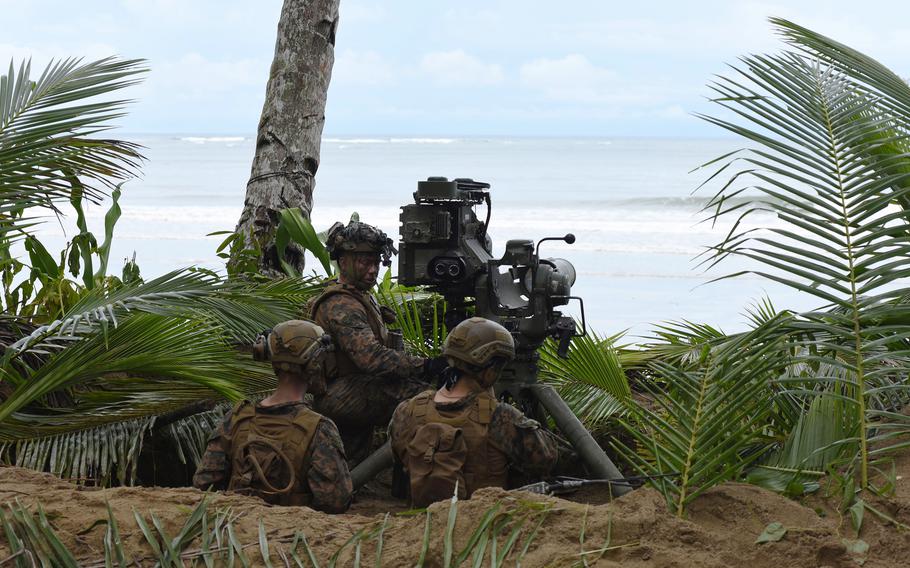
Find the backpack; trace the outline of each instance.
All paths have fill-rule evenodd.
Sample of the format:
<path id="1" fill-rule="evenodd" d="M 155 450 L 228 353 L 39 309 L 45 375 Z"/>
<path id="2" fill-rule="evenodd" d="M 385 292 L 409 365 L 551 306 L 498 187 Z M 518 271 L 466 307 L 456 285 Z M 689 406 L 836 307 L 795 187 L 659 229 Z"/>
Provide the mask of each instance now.
<path id="1" fill-rule="evenodd" d="M 459 499 L 467 497 L 467 489 L 463 471 L 467 454 L 467 446 L 462 429 L 443 423 L 426 423 L 418 428 L 406 449 L 406 468 L 409 472 L 411 500 L 414 507 L 424 507 L 434 502 L 451 498 L 457 488 Z"/>
<path id="2" fill-rule="evenodd" d="M 307 505 L 310 497 L 305 477 L 310 465 L 311 453 L 308 449 L 322 416 L 308 409 L 303 409 L 295 415 L 256 413 L 255 404 L 245 400 L 234 409 L 231 427 L 231 476 L 228 489 L 241 494 L 256 496 L 271 504 L 286 505 Z"/>
<path id="3" fill-rule="evenodd" d="M 457 483 L 459 499 L 469 497 L 478 488 L 490 486 L 506 487 L 508 464 L 505 454 L 489 442 L 488 430 L 496 404 L 495 399 L 487 393 L 479 393 L 474 401 L 455 416 L 446 416 L 437 411 L 433 401 L 434 391 L 427 391 L 415 397 L 408 403 L 409 413 L 415 426 L 414 434 L 407 440 L 402 440 L 396 451 L 409 475 L 412 504 L 416 507 L 423 507 L 433 502 L 452 498 Z"/>

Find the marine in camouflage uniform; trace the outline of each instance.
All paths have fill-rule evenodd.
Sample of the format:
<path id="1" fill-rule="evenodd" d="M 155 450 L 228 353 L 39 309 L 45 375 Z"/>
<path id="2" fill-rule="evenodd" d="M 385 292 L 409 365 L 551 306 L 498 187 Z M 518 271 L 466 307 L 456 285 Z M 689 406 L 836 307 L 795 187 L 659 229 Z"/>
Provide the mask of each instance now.
<path id="1" fill-rule="evenodd" d="M 305 400 L 308 388 L 317 394 L 325 390 L 325 365 L 332 347 L 331 340 L 320 327 L 311 322 L 291 319 L 258 338 L 253 350 L 254 359 L 271 361 L 278 379 L 277 391 L 257 404 L 244 400 L 227 413 L 210 438 L 193 480 L 194 486 L 201 489 L 229 490 L 259 497 L 270 503 L 281 505 L 305 505 L 330 513 L 343 512 L 349 507 L 352 494 L 352 483 L 341 439 L 335 424 L 329 419 L 311 410 Z"/>
<path id="2" fill-rule="evenodd" d="M 304 475 L 305 485 L 310 496 L 309 503 L 301 502 L 315 509 L 329 513 L 340 513 L 348 510 L 352 495 L 352 483 L 342 443 L 337 429 L 331 420 L 321 417 L 309 445 L 310 451 L 308 458 L 309 466 Z M 232 450 L 238 442 L 231 437 L 233 411 L 229 411 L 208 441 L 204 455 L 193 478 L 193 486 L 202 489 L 228 490 L 232 475 Z M 255 414 L 260 415 L 282 416 L 291 422 L 302 413 L 312 412 L 305 402 L 290 402 L 272 406 L 255 405 Z M 253 405 L 248 401 L 243 402 L 247 405 Z"/>
<path id="3" fill-rule="evenodd" d="M 386 234 L 367 224 L 352 221 L 347 227 L 338 222 L 328 231 L 327 246 L 331 258 L 339 263 L 339 279 L 331 282 L 310 307 L 310 316 L 331 335 L 335 348 L 336 370 L 328 381 L 326 393 L 315 398 L 315 408 L 338 424 L 348 457 L 352 464 L 358 463 L 369 454 L 374 427 L 387 425 L 397 404 L 428 388 L 425 378 L 436 374 L 446 367 L 444 360 L 415 357 L 404 352 L 403 347 L 388 330 L 387 324 L 394 322 L 394 313 L 380 306 L 369 290 L 375 285 L 380 261 L 388 265 L 395 250 Z"/>
<path id="4" fill-rule="evenodd" d="M 476 316 L 461 323 L 451 331 L 444 345 L 443 354 L 448 357 L 451 367 L 446 385 L 438 391 L 427 391 L 408 401 L 402 402 L 394 412 L 389 431 L 393 452 L 399 464 L 404 466 L 411 478 L 412 501 L 415 506 L 425 506 L 434 500 L 451 496 L 451 488 L 434 497 L 426 498 L 436 490 L 422 491 L 423 499 L 415 497 L 414 493 L 421 481 L 415 477 L 426 473 L 427 478 L 441 474 L 432 471 L 434 467 L 444 471 L 447 467 L 456 467 L 465 487 L 463 495 L 468 497 L 478 488 L 489 486 L 506 487 L 510 468 L 531 476 L 544 476 L 555 465 L 558 453 L 554 437 L 537 423 L 509 404 L 496 401 L 491 388 L 505 364 L 515 356 L 513 339 L 505 327 Z M 461 452 L 456 458 L 438 456 L 449 448 L 454 453 Z M 453 440 L 457 435 L 464 439 L 461 450 Z M 435 424 L 444 426 L 440 428 L 426 428 Z M 437 459 L 442 461 L 426 464 Z"/>
<path id="5" fill-rule="evenodd" d="M 551 434 L 510 404 L 497 402 L 491 414 L 486 431 L 490 447 L 485 453 L 468 451 L 466 468 L 471 469 L 475 460 L 483 460 L 488 469 L 493 470 L 488 478 L 465 488 L 468 496 L 478 488 L 486 486 L 506 487 L 508 470 L 514 469 L 530 477 L 537 478 L 545 477 L 555 464 L 558 456 L 556 442 Z M 413 409 L 409 407 L 409 400 L 401 403 L 394 413 L 389 429 L 389 433 L 398 461 L 402 461 L 409 441 L 413 439 L 417 429 L 426 422 L 415 415 Z M 428 391 L 424 396 L 429 395 L 429 403 L 434 405 L 434 409 L 442 418 L 453 419 L 472 411 L 477 401 L 478 393 L 473 393 L 462 399 L 451 402 L 436 402 L 431 400 L 436 391 Z"/>

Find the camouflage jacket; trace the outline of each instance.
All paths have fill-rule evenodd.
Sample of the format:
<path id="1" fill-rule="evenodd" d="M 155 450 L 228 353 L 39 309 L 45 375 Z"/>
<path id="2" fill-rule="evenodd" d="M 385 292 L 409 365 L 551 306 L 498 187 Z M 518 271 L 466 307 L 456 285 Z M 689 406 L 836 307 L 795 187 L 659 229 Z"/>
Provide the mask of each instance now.
<path id="1" fill-rule="evenodd" d="M 491 444 L 505 454 L 510 467 L 534 477 L 544 477 L 555 465 L 558 455 L 556 441 L 552 435 L 541 427 L 536 421 L 529 418 L 510 404 L 499 402 L 493 411 L 488 430 L 488 434 Z M 403 401 L 396 409 L 389 427 L 389 434 L 394 447 L 412 438 L 420 424 L 408 410 L 409 401 Z M 445 417 L 447 413 L 455 415 L 474 402 L 476 395 L 470 395 L 453 403 L 435 403 L 436 410 Z M 473 459 L 468 454 L 467 459 Z"/>
<path id="2" fill-rule="evenodd" d="M 422 374 L 425 360 L 386 346 L 382 338 L 377 336 L 373 329 L 373 325 L 385 326 L 375 313 L 372 319 L 367 313 L 364 303 L 376 306 L 377 315 L 379 311 L 378 304 L 371 294 L 357 290 L 353 287 L 345 286 L 346 293 L 335 293 L 322 300 L 317 300 L 316 308 L 310 316 L 332 337 L 336 350 L 336 355 L 339 359 L 339 371 L 342 367 L 340 359 L 345 358 L 361 373 L 378 376 L 390 376 L 402 378 L 419 378 Z M 363 302 L 351 295 L 360 295 Z"/>
<path id="3" fill-rule="evenodd" d="M 312 496 L 310 507 L 329 513 L 338 513 L 346 511 L 350 504 L 353 490 L 352 483 L 341 439 L 336 426 L 331 420 L 323 418 L 319 423 L 310 445 L 310 468 L 305 473 L 306 483 Z M 231 475 L 231 442 L 230 437 L 232 413 L 229 411 L 211 436 L 193 479 L 194 487 L 204 490 L 211 488 L 223 490 L 228 487 Z M 292 402 L 266 407 L 256 404 L 256 413 L 295 414 L 308 406 L 302 402 Z"/>

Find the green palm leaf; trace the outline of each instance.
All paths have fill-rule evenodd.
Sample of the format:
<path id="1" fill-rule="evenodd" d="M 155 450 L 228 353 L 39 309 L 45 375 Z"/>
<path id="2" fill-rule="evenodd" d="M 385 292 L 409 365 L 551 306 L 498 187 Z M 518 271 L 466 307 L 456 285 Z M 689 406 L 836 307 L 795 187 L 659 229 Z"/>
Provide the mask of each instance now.
<path id="1" fill-rule="evenodd" d="M 764 458 L 748 472 L 747 478 L 749 482 L 778 492 L 797 495 L 817 490 L 821 478 L 827 474 L 828 468 L 844 456 L 855 452 L 856 438 L 852 435 L 855 431 L 852 416 L 844 400 L 831 390 L 814 397 L 807 411 L 801 414 L 797 423 L 782 446 Z"/>
<path id="2" fill-rule="evenodd" d="M 200 408 L 193 401 L 212 394 L 201 390 L 176 387 L 168 391 L 169 399 L 151 400 L 147 393 L 139 393 L 131 407 L 110 408 L 83 402 L 73 408 L 47 415 L 17 413 L 3 426 L 0 447 L 0 460 L 21 467 L 50 472 L 61 477 L 104 486 L 114 483 L 135 484 L 143 445 L 150 436 L 162 438 L 165 444 L 174 448 L 182 464 L 198 465 L 208 437 L 229 407 L 228 403 L 215 404 L 212 410 L 185 415 Z M 182 418 L 171 419 L 176 414 Z"/>
<path id="3" fill-rule="evenodd" d="M 631 397 L 631 390 L 617 353 L 613 347 L 617 337 L 602 339 L 590 330 L 587 335 L 572 339 L 567 358 L 558 357 L 556 341 L 548 340 L 540 350 L 540 379 L 553 386 L 573 411 L 590 429 L 600 426 L 609 418 L 622 412 L 625 402 Z"/>
<path id="4" fill-rule="evenodd" d="M 389 327 L 401 333 L 404 342 L 412 352 L 423 357 L 434 357 L 440 354 L 447 332 L 443 319 L 445 311 L 445 302 L 439 294 L 428 292 L 419 288 L 402 286 L 392 283 L 391 272 L 387 270 L 382 281 L 376 289 L 377 301 L 394 312 L 397 321 Z"/>
<path id="5" fill-rule="evenodd" d="M 738 477 L 751 462 L 760 457 L 769 444 L 762 434 L 771 409 L 770 384 L 788 364 L 788 357 L 779 340 L 774 340 L 776 321 L 737 337 L 714 350 L 706 351 L 699 366 L 694 368 L 675 367 L 658 361 L 652 362 L 652 374 L 639 383 L 652 401 L 651 405 L 638 404 L 630 400 L 627 404 L 627 416 L 619 419 L 641 449 L 638 453 L 618 440 L 613 444 L 643 475 L 679 473 L 677 479 L 658 478 L 652 483 L 663 494 L 672 510 L 681 517 L 690 502 L 705 490 L 720 482 Z"/>
<path id="6" fill-rule="evenodd" d="M 110 128 L 108 122 L 121 116 L 127 100 L 104 98 L 110 93 L 137 83 L 139 74 L 143 73 L 142 61 L 108 58 L 83 64 L 76 58 L 50 63 L 37 80 L 31 80 L 31 62 L 23 62 L 17 69 L 11 61 L 7 74 L 0 77 L 0 217 L 5 221 L 0 227 L 0 233 L 24 229 L 30 222 L 21 215 L 24 209 L 37 206 L 53 208 L 56 202 L 69 199 L 78 178 L 88 199 L 97 200 L 118 181 L 133 177 L 141 159 L 137 145 L 121 141 L 100 139 L 96 135 Z"/>
<path id="7" fill-rule="evenodd" d="M 299 317 L 302 306 L 322 289 L 315 278 L 291 278 L 261 282 L 224 281 L 212 272 L 189 269 L 178 269 L 155 279 L 133 286 L 125 286 L 112 292 L 107 290 L 94 290 L 88 293 L 60 319 L 39 328 L 11 345 L 5 356 L 5 366 L 14 358 L 29 352 L 45 353 L 63 348 L 85 335 L 117 326 L 120 320 L 135 312 L 208 321 L 223 330 L 226 336 L 237 343 L 251 343 L 257 333 L 282 321 Z"/>
<path id="8" fill-rule="evenodd" d="M 226 282 L 209 271 L 179 270 L 140 285 L 111 291 L 97 290 L 90 292 L 60 320 L 39 328 L 7 349 L 2 368 L 14 392 L 0 407 L 0 440 L 7 461 L 84 479 L 129 483 L 134 482 L 137 453 L 147 435 L 172 436 L 179 458 L 192 462 L 196 460 L 215 416 L 197 413 L 163 425 L 160 418 L 194 409 L 199 401 L 233 399 L 241 393 L 254 393 L 274 388 L 274 377 L 268 366 L 254 363 L 245 355 L 237 354 L 228 342 L 249 343 L 258 331 L 297 316 L 303 303 L 320 289 L 313 279 L 301 278 L 259 282 Z M 72 402 L 63 408 L 44 408 L 45 396 L 64 391 Z M 71 460 L 71 448 L 79 448 L 79 460 Z M 42 359 L 34 366 L 35 355 Z"/>
<path id="9" fill-rule="evenodd" d="M 802 44 L 802 51 L 743 58 L 733 77 L 720 77 L 711 87 L 718 96 L 713 100 L 732 114 L 737 120 L 702 115 L 704 119 L 756 144 L 721 161 L 720 171 L 734 171 L 733 176 L 707 206 L 713 217 L 733 217 L 733 230 L 706 255 L 709 267 L 735 254 L 759 265 L 749 271 L 816 297 L 824 308 L 804 314 L 797 324 L 810 345 L 802 359 L 815 371 L 814 381 L 838 385 L 847 397 L 858 428 L 858 471 L 862 487 L 868 486 L 869 442 L 879 429 L 907 428 L 868 409 L 882 406 L 881 394 L 907 388 L 905 384 L 891 384 L 883 391 L 875 383 L 884 375 L 906 375 L 910 367 L 906 349 L 889 352 L 885 366 L 882 345 L 896 345 L 908 337 L 905 327 L 882 323 L 907 314 L 907 306 L 895 301 L 910 293 L 906 283 L 910 270 L 906 212 L 889 206 L 910 197 L 910 171 L 907 154 L 882 155 L 882 146 L 902 147 L 907 132 L 908 116 L 899 102 L 904 95 L 881 65 L 867 58 L 853 56 L 834 65 L 835 55 L 816 54 L 812 46 L 837 43 L 800 27 L 798 31 L 777 20 L 784 34 Z M 743 221 L 760 211 L 773 213 L 784 225 L 758 230 L 744 228 Z M 894 95 L 887 99 L 872 94 L 887 91 Z"/>
<path id="10" fill-rule="evenodd" d="M 697 366 L 704 357 L 705 352 L 730 339 L 723 332 L 707 324 L 699 324 L 683 320 L 679 322 L 666 322 L 656 326 L 653 335 L 644 346 L 644 350 L 647 355 L 646 360 L 655 359 L 674 366 L 685 367 Z"/>
<path id="11" fill-rule="evenodd" d="M 181 463 L 193 465 L 198 463 L 209 435 L 231 404 L 206 387 L 182 381 L 158 378 L 105 376 L 75 388 L 73 406 L 65 408 L 24 410 L 14 413 L 0 425 L 0 461 L 101 485 L 135 483 L 139 456 L 145 441 L 151 436 L 164 440 L 163 444 L 172 447 Z M 275 387 L 275 378 L 268 365 L 238 360 L 237 366 L 243 372 L 232 379 L 237 387 L 253 398 Z"/>
<path id="12" fill-rule="evenodd" d="M 51 357 L 34 372 L 25 372 L 12 368 L 7 369 L 6 380 L 15 388 L 8 398 L 0 404 L 0 423 L 25 406 L 56 390 L 72 387 L 111 373 L 126 373 L 169 378 L 205 387 L 213 392 L 232 399 L 240 397 L 235 378 L 240 374 L 235 354 L 224 343 L 218 330 L 198 321 L 176 319 L 150 314 L 138 314 L 129 318 L 105 335 L 95 334 L 75 343 Z"/>
<path id="13" fill-rule="evenodd" d="M 256 363 L 224 344 L 220 331 L 195 322 L 148 314 L 131 315 L 105 338 L 97 333 L 50 357 L 37 371 L 12 383 L 20 385 L 0 407 L 0 460 L 9 463 L 102 484 L 135 482 L 139 456 L 144 441 L 150 434 L 169 439 L 183 463 L 197 463 L 207 436 L 225 407 L 217 401 L 274 388 L 274 376 L 269 366 Z M 44 394 L 67 389 L 73 404 L 64 408 L 45 408 L 41 403 Z"/>

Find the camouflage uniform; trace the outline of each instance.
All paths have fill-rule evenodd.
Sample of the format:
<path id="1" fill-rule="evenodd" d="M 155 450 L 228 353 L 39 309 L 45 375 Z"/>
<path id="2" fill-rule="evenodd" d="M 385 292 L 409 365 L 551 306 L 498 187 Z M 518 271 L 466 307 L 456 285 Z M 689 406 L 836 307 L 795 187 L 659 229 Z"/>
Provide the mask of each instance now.
<path id="1" fill-rule="evenodd" d="M 310 444 L 310 468 L 302 473 L 311 496 L 310 507 L 329 513 L 338 513 L 346 511 L 350 504 L 353 489 L 342 443 L 335 425 L 323 417 L 319 422 Z M 233 442 L 230 438 L 232 414 L 230 410 L 209 439 L 204 455 L 193 478 L 193 486 L 203 490 L 211 488 L 223 490 L 228 487 L 231 476 L 231 451 Z M 269 406 L 256 405 L 255 412 L 277 415 L 284 415 L 291 419 L 309 408 L 302 401 Z"/>
<path id="2" fill-rule="evenodd" d="M 491 446 L 503 454 L 509 467 L 533 477 L 544 477 L 555 464 L 558 456 L 556 442 L 552 434 L 541 428 L 537 422 L 527 417 L 514 407 L 504 402 L 498 402 L 493 410 L 486 432 Z M 409 400 L 400 404 L 395 411 L 389 428 L 389 432 L 393 448 L 397 448 L 395 457 L 401 462 L 402 458 L 400 449 L 406 446 L 423 422 L 411 414 Z M 431 402 L 439 414 L 445 418 L 453 418 L 463 413 L 465 409 L 476 402 L 477 393 L 473 393 L 460 400 L 449 403 Z M 466 458 L 466 469 L 470 467 L 471 460 L 488 458 L 469 453 Z"/>
<path id="3" fill-rule="evenodd" d="M 368 455 L 374 427 L 387 425 L 397 404 L 427 389 L 428 385 L 420 380 L 423 376 L 425 359 L 409 355 L 403 351 L 392 348 L 382 311 L 372 295 L 351 285 L 332 283 L 312 307 L 311 317 L 331 336 L 335 346 L 337 377 L 328 380 L 326 392 L 315 399 L 315 409 L 333 420 L 339 427 L 348 458 L 356 464 Z"/>

